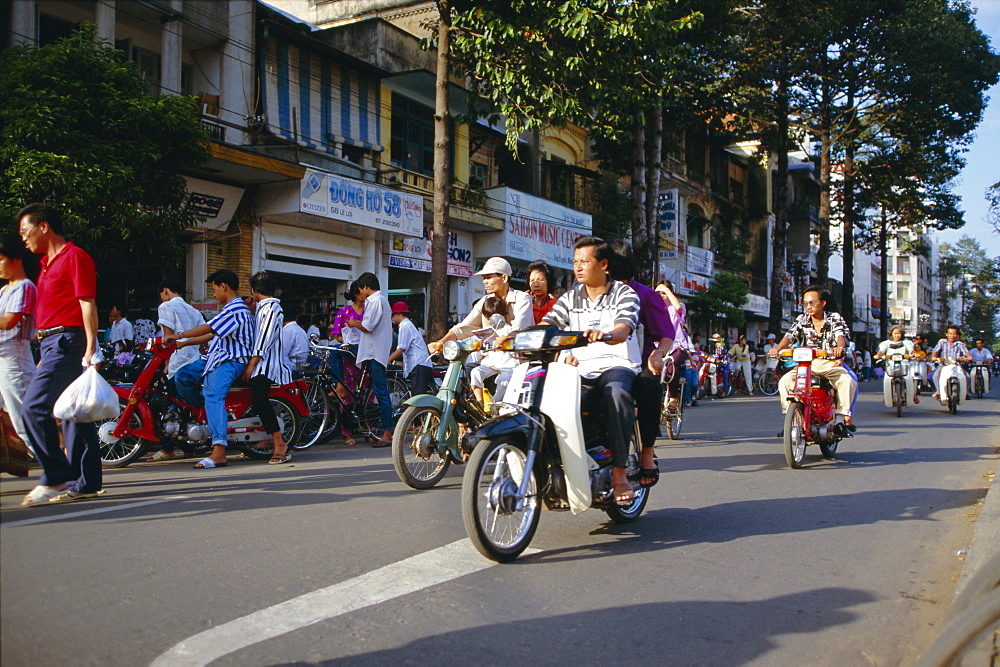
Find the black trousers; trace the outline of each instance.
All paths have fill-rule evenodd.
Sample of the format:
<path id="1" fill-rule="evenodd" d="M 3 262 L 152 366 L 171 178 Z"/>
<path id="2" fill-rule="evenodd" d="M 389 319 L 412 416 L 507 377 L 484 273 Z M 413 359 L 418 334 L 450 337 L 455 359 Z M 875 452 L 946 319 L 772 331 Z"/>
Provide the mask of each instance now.
<path id="1" fill-rule="evenodd" d="M 432 369 L 430 366 L 422 365 L 417 365 L 410 373 L 407 377 L 407 385 L 411 395 L 431 394 L 432 395 L 436 394 L 436 390 L 433 382 Z"/>
<path id="2" fill-rule="evenodd" d="M 656 439 L 659 435 L 661 407 L 663 392 L 659 375 L 653 375 L 645 366 L 642 372 L 636 377 L 633 392 L 638 413 L 637 417 L 639 425 L 640 437 L 643 448 L 653 447 Z"/>
<path id="3" fill-rule="evenodd" d="M 280 427 L 276 416 L 269 402 L 269 392 L 272 384 L 271 380 L 264 375 L 258 375 L 251 378 L 249 382 L 252 392 L 252 402 L 256 413 L 259 418 L 266 433 L 272 435 L 280 430 Z"/>
<path id="4" fill-rule="evenodd" d="M 627 467 L 630 442 L 635 422 L 635 407 L 632 396 L 633 386 L 637 375 L 627 368 L 616 367 L 607 370 L 595 379 L 582 378 L 581 405 L 588 409 L 598 405 L 604 417 L 608 435 L 608 446 L 612 453 L 612 462 L 615 467 Z"/>

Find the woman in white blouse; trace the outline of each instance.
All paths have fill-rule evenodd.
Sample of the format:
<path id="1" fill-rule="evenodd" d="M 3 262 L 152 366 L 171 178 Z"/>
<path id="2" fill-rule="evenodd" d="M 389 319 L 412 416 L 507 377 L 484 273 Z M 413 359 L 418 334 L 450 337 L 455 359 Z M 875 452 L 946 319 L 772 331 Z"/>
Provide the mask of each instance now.
<path id="1" fill-rule="evenodd" d="M 34 318 L 37 300 L 37 290 L 35 284 L 27 277 L 24 267 L 24 261 L 32 257 L 20 237 L 11 235 L 0 240 L 0 278 L 9 281 L 0 291 L 0 397 L 18 436 L 27 443 L 28 439 L 21 414 L 22 398 L 35 370 L 35 364 L 30 347 L 30 341 L 34 336 Z"/>

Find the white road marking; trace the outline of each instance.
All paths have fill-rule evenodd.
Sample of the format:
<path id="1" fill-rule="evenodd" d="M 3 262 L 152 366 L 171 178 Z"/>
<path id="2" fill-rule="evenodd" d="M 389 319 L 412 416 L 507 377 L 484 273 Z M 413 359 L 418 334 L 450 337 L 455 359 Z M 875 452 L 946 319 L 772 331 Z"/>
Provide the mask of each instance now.
<path id="1" fill-rule="evenodd" d="M 173 501 L 189 499 L 191 497 L 182 495 L 120 505 L 103 506 L 75 512 L 41 516 L 34 518 L 0 524 L 0 529 L 5 529 L 22 526 L 57 521 L 90 515 L 118 511 Z"/>
<path id="2" fill-rule="evenodd" d="M 343 582 L 305 594 L 197 634 L 176 645 L 153 661 L 152 667 L 204 666 L 223 656 L 252 645 L 334 617 L 367 607 L 486 569 L 497 564 L 479 554 L 467 538 L 383 567 Z M 538 549 L 528 549 L 524 554 L 537 553 Z"/>

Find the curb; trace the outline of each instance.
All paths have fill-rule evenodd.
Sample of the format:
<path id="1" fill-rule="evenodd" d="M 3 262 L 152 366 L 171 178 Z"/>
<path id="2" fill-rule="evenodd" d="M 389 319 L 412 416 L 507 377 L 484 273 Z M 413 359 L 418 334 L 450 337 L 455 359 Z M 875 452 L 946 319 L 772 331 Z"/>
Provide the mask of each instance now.
<path id="1" fill-rule="evenodd" d="M 956 589 L 954 599 L 958 597 L 971 577 L 978 571 L 981 566 L 1000 551 L 1000 484 L 997 480 L 997 475 L 1000 471 L 1000 466 L 994 470 L 993 480 L 990 485 L 976 521 L 973 537 L 968 547 L 968 551 Z"/>

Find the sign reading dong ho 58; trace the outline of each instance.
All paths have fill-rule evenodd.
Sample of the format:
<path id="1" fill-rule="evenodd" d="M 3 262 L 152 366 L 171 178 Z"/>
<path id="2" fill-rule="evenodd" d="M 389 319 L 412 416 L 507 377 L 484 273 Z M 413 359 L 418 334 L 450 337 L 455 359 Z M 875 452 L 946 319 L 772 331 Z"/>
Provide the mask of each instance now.
<path id="1" fill-rule="evenodd" d="M 300 210 L 303 212 L 410 236 L 423 236 L 423 200 L 421 196 L 386 188 L 376 184 L 311 170 L 307 170 L 301 182 L 300 199 Z"/>

